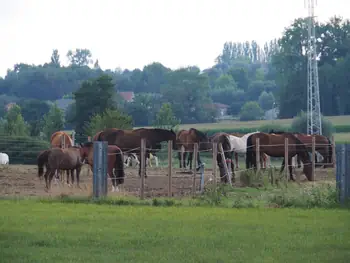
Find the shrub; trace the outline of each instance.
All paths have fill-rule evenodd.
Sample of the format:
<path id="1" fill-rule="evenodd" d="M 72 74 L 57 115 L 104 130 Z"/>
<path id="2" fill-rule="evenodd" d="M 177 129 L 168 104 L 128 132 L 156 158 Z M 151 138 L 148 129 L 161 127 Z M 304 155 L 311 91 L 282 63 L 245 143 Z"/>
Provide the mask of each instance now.
<path id="1" fill-rule="evenodd" d="M 294 118 L 291 127 L 292 131 L 295 132 L 307 133 L 307 115 L 306 113 L 302 111 L 298 116 Z M 322 125 L 322 134 L 326 136 L 331 137 L 334 130 L 332 123 L 329 120 L 325 119 L 322 115 L 321 119 Z"/>
<path id="2" fill-rule="evenodd" d="M 263 115 L 263 111 L 260 107 L 258 103 L 254 101 L 248 101 L 250 102 L 246 102 L 243 106 L 240 113 L 240 120 L 243 121 L 260 120 Z"/>

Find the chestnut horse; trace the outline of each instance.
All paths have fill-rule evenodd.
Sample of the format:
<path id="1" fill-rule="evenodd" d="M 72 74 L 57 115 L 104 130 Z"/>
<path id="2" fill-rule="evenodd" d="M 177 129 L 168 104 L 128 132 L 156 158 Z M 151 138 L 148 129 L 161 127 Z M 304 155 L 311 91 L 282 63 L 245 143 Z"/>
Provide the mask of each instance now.
<path id="1" fill-rule="evenodd" d="M 233 184 L 235 182 L 234 165 L 232 161 L 232 155 L 233 153 L 231 149 L 231 145 L 229 137 L 229 134 L 222 132 L 218 132 L 220 133 L 216 133 L 210 137 L 211 144 L 212 143 L 217 143 L 217 148 L 218 146 L 217 153 L 217 164 L 219 167 L 220 174 L 220 178 L 222 183 L 228 183 L 229 181 L 228 175 L 227 175 L 225 171 L 223 162 L 225 162 L 228 164 L 228 168 L 229 170 L 231 165 L 232 178 L 231 179 Z M 219 145 L 221 143 L 223 148 L 225 159 L 226 160 L 222 160 L 222 154 L 221 156 Z"/>
<path id="2" fill-rule="evenodd" d="M 180 130 L 177 134 L 177 143 L 176 141 L 177 147 L 175 148 L 179 149 L 184 148 L 183 160 L 183 163 L 181 163 L 181 151 L 178 152 L 178 156 L 180 165 L 180 168 L 186 168 L 186 159 L 187 153 L 189 153 L 187 166 L 188 164 L 190 165 L 190 169 L 192 169 L 192 161 L 193 157 L 194 145 L 196 143 L 198 143 L 198 150 L 201 151 L 205 151 L 211 149 L 211 145 L 210 140 L 206 133 L 204 133 L 194 128 L 190 128 L 189 130 Z M 200 157 L 198 151 L 198 155 L 197 160 L 199 166 L 201 163 Z"/>
<path id="3" fill-rule="evenodd" d="M 292 173 L 292 167 L 291 162 L 293 157 L 298 154 L 304 164 L 304 168 L 303 171 L 308 180 L 311 181 L 312 179 L 312 169 L 310 157 L 306 147 L 294 134 L 290 133 L 276 134 L 271 134 L 265 133 L 259 132 L 261 133 L 255 133 L 249 136 L 247 140 L 247 146 L 246 165 L 247 169 L 253 166 L 256 168 L 256 139 L 259 138 L 260 140 L 260 153 L 264 153 L 272 157 L 284 157 L 285 151 L 285 138 L 288 138 L 289 145 L 288 146 L 288 156 L 287 165 L 289 169 L 290 175 L 290 179 L 294 181 Z M 281 174 L 284 169 L 285 164 L 285 160 L 283 160 L 281 168 Z"/>
<path id="4" fill-rule="evenodd" d="M 54 175 L 56 173 L 60 170 L 76 170 L 77 181 L 77 185 L 79 188 L 79 177 L 82 165 L 83 165 L 82 158 L 82 152 L 80 147 L 76 146 L 73 146 L 69 148 L 52 148 L 49 150 L 48 157 L 47 170 L 44 176 L 46 184 L 46 189 L 47 191 L 51 189 L 51 182 Z M 41 170 L 39 166 L 39 170 Z"/>
<path id="5" fill-rule="evenodd" d="M 107 159 L 107 172 L 111 179 L 112 183 L 112 192 L 117 191 L 119 191 L 118 186 L 119 185 L 124 183 L 124 179 L 125 175 L 124 170 L 124 162 L 123 153 L 120 148 L 114 145 L 108 145 L 108 151 L 107 149 L 108 154 Z M 92 170 L 93 166 L 93 142 L 87 142 L 83 144 L 81 144 L 81 148 L 83 153 L 82 156 L 87 162 L 90 166 Z"/>
<path id="6" fill-rule="evenodd" d="M 115 145 L 120 148 L 122 152 L 127 153 L 135 153 L 140 156 L 140 150 L 142 135 L 135 133 L 131 130 L 124 130 L 113 128 L 107 128 L 94 136 L 94 141 L 107 141 L 109 145 Z M 146 156 L 148 156 L 152 146 L 149 140 L 145 138 L 146 144 Z M 141 166 L 139 166 L 139 176 L 141 176 Z M 147 177 L 147 175 L 144 176 Z"/>

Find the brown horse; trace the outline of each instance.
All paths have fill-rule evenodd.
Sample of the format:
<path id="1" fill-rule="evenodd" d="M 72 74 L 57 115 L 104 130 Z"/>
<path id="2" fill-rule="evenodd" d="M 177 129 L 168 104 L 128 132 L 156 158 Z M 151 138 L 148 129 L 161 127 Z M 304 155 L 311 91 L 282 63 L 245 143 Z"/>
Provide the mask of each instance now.
<path id="1" fill-rule="evenodd" d="M 107 172 L 110 177 L 112 181 L 112 192 L 117 191 L 119 191 L 118 186 L 119 184 L 123 184 L 125 175 L 124 170 L 123 154 L 120 148 L 114 145 L 108 145 L 107 169 Z M 93 166 L 93 142 L 88 142 L 84 144 L 81 144 L 81 148 L 83 153 L 82 157 L 86 160 L 91 167 L 92 170 Z"/>
<path id="2" fill-rule="evenodd" d="M 68 148 L 61 149 L 63 148 L 53 148 L 49 149 L 47 170 L 44 176 L 46 184 L 46 189 L 47 191 L 51 189 L 51 182 L 54 175 L 59 170 L 76 170 L 77 181 L 77 185 L 79 188 L 79 177 L 82 165 L 83 165 L 82 158 L 83 153 L 80 147 L 76 146 Z"/>
<path id="3" fill-rule="evenodd" d="M 94 137 L 96 141 L 107 141 L 109 145 L 115 145 L 119 147 L 124 153 L 135 153 L 140 156 L 140 149 L 142 136 L 138 133 L 134 133 L 133 130 L 122 130 L 114 128 L 108 128 L 98 133 Z M 146 146 L 146 156 L 148 156 L 152 146 L 149 140 L 145 138 Z M 141 176 L 141 166 L 139 166 L 139 176 Z M 144 176 L 147 177 L 147 175 Z"/>
<path id="4" fill-rule="evenodd" d="M 197 143 L 199 144 L 198 149 L 200 151 L 205 151 L 211 149 L 211 146 L 210 139 L 207 135 L 207 134 L 200 131 L 194 128 L 190 128 L 189 130 L 180 130 L 177 134 L 177 144 L 176 148 L 179 149 L 184 148 L 183 163 L 181 163 L 181 152 L 178 153 L 179 162 L 180 164 L 180 168 L 184 167 L 185 169 L 186 167 L 186 158 L 188 152 L 189 154 L 188 161 L 190 165 L 190 169 L 192 169 L 192 163 L 194 147 L 194 144 Z M 197 162 L 198 160 L 198 165 L 202 164 L 201 163 L 200 157 L 198 152 Z"/>
<path id="5" fill-rule="evenodd" d="M 232 161 L 232 155 L 233 153 L 231 149 L 231 145 L 229 137 L 229 134 L 221 132 L 218 133 L 216 133 L 210 137 L 211 144 L 212 143 L 217 143 L 217 148 L 218 146 L 217 153 L 217 165 L 219 166 L 220 174 L 220 178 L 222 183 L 228 183 L 228 176 L 225 171 L 223 162 L 225 162 L 228 164 L 228 168 L 229 170 L 231 166 L 232 176 L 231 180 L 233 184 L 235 182 L 234 165 Z M 223 148 L 225 159 L 226 160 L 222 160 L 222 157 L 220 153 L 220 149 L 219 146 L 221 143 Z"/>
<path id="6" fill-rule="evenodd" d="M 48 162 L 48 157 L 50 153 L 51 149 L 49 149 L 40 152 L 37 158 L 38 172 L 38 176 L 40 180 L 42 179 L 44 172 L 44 165 L 46 168 L 47 171 L 49 169 Z M 72 184 L 74 184 L 74 170 L 66 170 L 67 172 L 67 183 L 69 186 L 69 171 L 71 171 L 71 176 Z M 58 178 L 58 173 L 56 176 L 57 180 Z"/>
<path id="7" fill-rule="evenodd" d="M 248 137 L 247 142 L 247 148 L 246 163 L 247 169 L 252 166 L 256 167 L 256 139 L 259 138 L 260 140 L 260 153 L 264 153 L 270 156 L 275 157 L 284 157 L 285 151 L 285 138 L 288 138 L 288 157 L 287 164 L 289 168 L 290 175 L 290 179 L 294 181 L 292 173 L 292 167 L 291 162 L 293 157 L 298 154 L 304 163 L 304 167 L 303 171 L 308 180 L 311 181 L 312 177 L 312 169 L 310 157 L 307 150 L 306 146 L 292 133 L 277 134 L 270 134 L 259 132 L 261 133 L 255 133 Z M 282 165 L 280 173 L 284 170 L 285 160 L 284 159 Z"/>

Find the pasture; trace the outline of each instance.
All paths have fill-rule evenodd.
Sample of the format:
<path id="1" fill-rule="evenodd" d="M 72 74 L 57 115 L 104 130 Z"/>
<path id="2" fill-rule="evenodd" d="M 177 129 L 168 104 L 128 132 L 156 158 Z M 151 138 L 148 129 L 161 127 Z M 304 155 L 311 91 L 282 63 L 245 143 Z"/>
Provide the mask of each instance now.
<path id="1" fill-rule="evenodd" d="M 28 200 L 19 201 L 0 200 L 0 209 L 7 212 L 0 214 L 0 246 L 1 262 L 131 262 L 277 262 L 345 262 L 350 258 L 350 232 L 348 211 L 337 209 L 332 210 L 314 209 L 309 210 L 291 209 L 233 209 L 198 207 L 194 208 L 178 207 L 114 206 L 109 205 L 53 203 Z"/>

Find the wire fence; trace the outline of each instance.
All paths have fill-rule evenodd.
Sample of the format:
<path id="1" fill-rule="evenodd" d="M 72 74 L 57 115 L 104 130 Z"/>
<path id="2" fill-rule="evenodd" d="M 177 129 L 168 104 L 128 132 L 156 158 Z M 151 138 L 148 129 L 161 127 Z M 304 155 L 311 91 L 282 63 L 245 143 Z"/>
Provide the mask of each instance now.
<path id="1" fill-rule="evenodd" d="M 303 173 L 305 162 L 301 162 L 301 167 L 298 171 L 297 156 L 301 155 L 299 144 L 289 144 L 288 142 L 276 144 L 260 145 L 259 141 L 255 141 L 251 147 L 243 148 L 225 149 L 219 144 L 208 143 L 176 144 L 174 148 L 171 142 L 163 142 L 160 149 L 144 148 L 145 152 L 150 151 L 154 153 L 153 158 L 150 154 L 145 161 L 147 178 L 143 189 L 145 197 L 160 196 L 181 196 L 201 193 L 210 185 L 216 187 L 221 183 L 231 184 L 236 187 L 247 186 L 264 182 L 275 183 L 279 181 L 287 182 L 290 180 L 289 171 L 290 166 L 298 182 L 305 180 Z M 9 157 L 10 166 L 14 164 L 27 164 L 36 165 L 38 153 L 51 147 L 50 143 L 34 138 L 16 138 L 0 136 L 0 152 L 6 153 Z M 0 168 L 0 179 L 10 193 L 13 179 L 24 183 L 21 190 L 27 191 L 25 187 L 28 182 L 34 182 L 34 186 L 30 187 L 31 191 L 40 194 L 42 191 L 36 191 L 37 188 L 44 189 L 44 184 L 37 179 L 37 166 L 24 166 L 22 170 L 10 171 L 10 168 Z M 308 154 L 312 171 L 311 180 L 317 180 L 316 169 L 317 165 L 328 166 L 335 166 L 335 151 L 334 144 L 319 144 L 313 143 L 306 146 L 312 149 Z M 140 161 L 140 154 L 135 154 L 139 162 L 132 167 L 125 166 L 125 183 L 119 186 L 119 193 L 136 195 L 140 195 L 141 187 L 139 171 Z M 81 179 L 87 191 L 92 191 L 92 172 L 88 166 L 84 166 Z M 255 166 L 246 167 L 246 151 L 252 152 Z M 289 159 L 293 157 L 294 162 L 288 164 L 283 173 L 279 173 L 282 166 L 283 159 Z M 141 146 L 124 150 L 125 161 L 131 152 L 140 152 Z M 188 159 L 188 153 L 193 153 L 192 168 Z M 259 158 L 265 154 L 272 155 L 264 161 Z M 83 143 L 88 141 L 88 135 L 79 139 Z M 235 158 L 235 152 L 239 152 L 237 162 Z M 180 168 L 180 164 L 184 161 L 186 165 Z M 159 160 L 156 166 L 155 156 Z M 17 173 L 15 177 L 7 175 Z M 107 153 L 111 156 L 118 153 Z M 317 158 L 319 152 L 322 158 Z M 322 152 L 322 148 L 328 149 Z M 275 151 L 275 155 L 270 154 Z M 291 156 L 296 153 L 296 156 Z"/>

